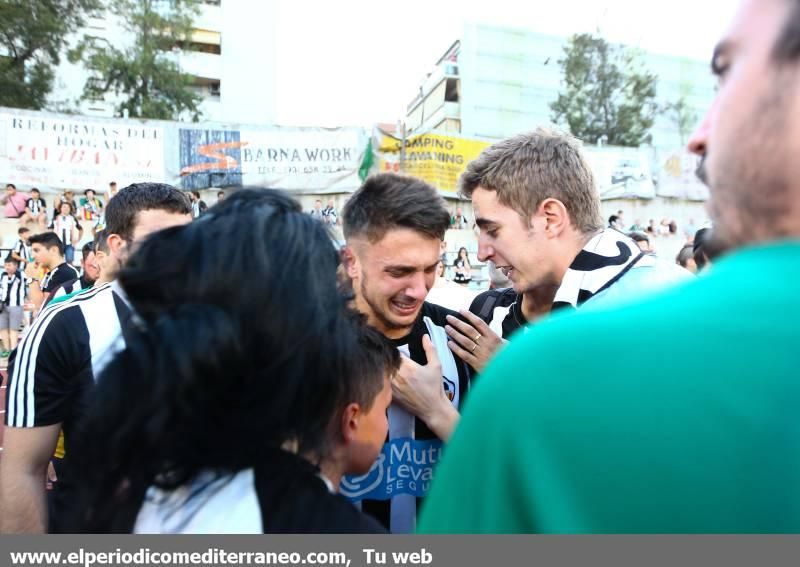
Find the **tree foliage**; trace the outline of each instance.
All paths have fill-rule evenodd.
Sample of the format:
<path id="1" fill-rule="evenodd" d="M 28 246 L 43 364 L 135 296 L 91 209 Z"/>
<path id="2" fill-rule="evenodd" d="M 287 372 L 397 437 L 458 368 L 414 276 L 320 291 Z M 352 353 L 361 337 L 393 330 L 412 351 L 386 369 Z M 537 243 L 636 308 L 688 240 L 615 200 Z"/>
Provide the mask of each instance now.
<path id="1" fill-rule="evenodd" d="M 55 66 L 59 65 L 61 52 L 66 48 L 69 35 L 81 28 L 86 17 L 96 12 L 99 7 L 98 0 L 0 0 L 0 86 L 0 105 L 19 108 L 38 109 L 45 107 L 48 95 L 52 89 Z"/>
<path id="2" fill-rule="evenodd" d="M 675 102 L 667 103 L 662 109 L 666 114 L 676 128 L 680 137 L 681 145 L 685 145 L 690 134 L 698 119 L 698 116 L 694 109 L 690 106 L 687 100 L 687 93 L 682 93 Z"/>
<path id="3" fill-rule="evenodd" d="M 644 69 L 633 52 L 619 46 L 612 45 L 602 38 L 592 34 L 578 34 L 571 37 L 564 49 L 564 57 L 558 61 L 562 70 L 563 90 L 550 105 L 553 121 L 567 124 L 572 134 L 588 143 L 596 143 L 601 139 L 610 145 L 627 146 L 638 146 L 647 141 L 657 109 L 655 101 L 657 84 L 656 76 Z"/>
<path id="4" fill-rule="evenodd" d="M 189 115 L 196 121 L 200 116 L 199 105 L 202 98 L 191 89 L 192 77 L 182 72 L 177 61 L 177 56 L 191 38 L 192 22 L 199 9 L 198 0 L 111 0 L 108 9 L 117 16 L 131 34 L 134 42 L 128 47 L 120 47 L 94 38 L 85 42 L 71 54 L 72 61 L 82 59 L 92 75 L 86 82 L 83 99 L 98 99 L 111 92 L 120 99 L 115 112 L 120 116 L 155 119 L 178 119 Z"/>

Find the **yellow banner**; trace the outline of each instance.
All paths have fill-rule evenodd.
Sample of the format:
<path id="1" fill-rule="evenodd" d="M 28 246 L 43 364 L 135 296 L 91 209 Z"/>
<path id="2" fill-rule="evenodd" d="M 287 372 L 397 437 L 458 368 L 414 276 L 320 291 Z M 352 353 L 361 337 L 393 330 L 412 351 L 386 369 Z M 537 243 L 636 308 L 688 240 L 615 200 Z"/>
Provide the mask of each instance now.
<path id="1" fill-rule="evenodd" d="M 402 168 L 404 173 L 424 180 L 442 191 L 456 193 L 459 178 L 470 161 L 474 160 L 489 143 L 477 140 L 430 133 L 411 136 L 406 140 L 405 160 Z M 380 131 L 378 150 L 378 165 L 381 172 L 400 172 L 401 140 Z"/>

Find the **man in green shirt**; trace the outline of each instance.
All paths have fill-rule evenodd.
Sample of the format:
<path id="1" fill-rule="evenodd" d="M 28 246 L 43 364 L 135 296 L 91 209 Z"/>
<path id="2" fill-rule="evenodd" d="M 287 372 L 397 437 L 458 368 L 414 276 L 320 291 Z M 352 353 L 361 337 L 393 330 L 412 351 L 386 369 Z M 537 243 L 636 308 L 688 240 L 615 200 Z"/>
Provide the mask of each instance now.
<path id="1" fill-rule="evenodd" d="M 490 365 L 478 381 L 437 473 L 419 526 L 422 532 L 559 533 L 780 533 L 800 531 L 800 379 L 797 283 L 800 279 L 800 85 L 800 0 L 745 0 L 726 38 L 718 45 L 711 65 L 721 82 L 714 104 L 690 142 L 690 149 L 705 159 L 700 171 L 710 186 L 715 235 L 729 251 L 704 277 L 657 295 L 615 308 L 611 305 L 552 317 L 515 339 Z"/>

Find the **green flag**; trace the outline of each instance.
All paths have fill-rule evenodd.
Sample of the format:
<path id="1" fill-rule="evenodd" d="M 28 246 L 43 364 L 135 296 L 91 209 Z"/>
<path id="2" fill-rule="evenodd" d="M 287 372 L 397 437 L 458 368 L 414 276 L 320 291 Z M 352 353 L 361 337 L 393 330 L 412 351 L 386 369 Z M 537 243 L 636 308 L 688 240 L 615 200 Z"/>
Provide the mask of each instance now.
<path id="1" fill-rule="evenodd" d="M 359 170 L 359 177 L 362 182 L 368 177 L 372 168 L 374 164 L 374 157 L 372 139 L 370 135 Z"/>

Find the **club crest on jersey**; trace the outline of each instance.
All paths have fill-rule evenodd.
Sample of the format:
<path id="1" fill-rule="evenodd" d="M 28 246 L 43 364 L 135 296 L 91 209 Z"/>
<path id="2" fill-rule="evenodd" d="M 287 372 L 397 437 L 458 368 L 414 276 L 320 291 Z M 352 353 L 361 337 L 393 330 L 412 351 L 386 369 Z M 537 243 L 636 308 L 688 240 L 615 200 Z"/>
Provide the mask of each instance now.
<path id="1" fill-rule="evenodd" d="M 442 376 L 443 380 L 443 385 L 445 393 L 449 401 L 453 402 L 455 397 L 456 389 L 456 384 L 445 376 Z"/>

